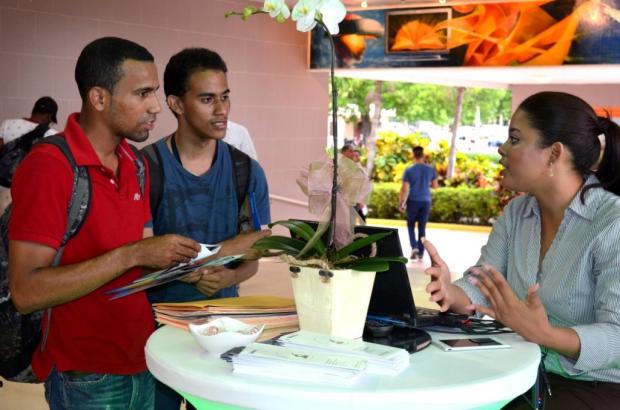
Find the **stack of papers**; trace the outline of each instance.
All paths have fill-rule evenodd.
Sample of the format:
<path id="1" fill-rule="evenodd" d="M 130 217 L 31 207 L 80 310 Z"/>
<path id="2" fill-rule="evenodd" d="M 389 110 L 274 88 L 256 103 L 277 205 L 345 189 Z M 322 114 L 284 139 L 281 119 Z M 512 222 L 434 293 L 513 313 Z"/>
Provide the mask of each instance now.
<path id="1" fill-rule="evenodd" d="M 254 343 L 247 346 L 237 355 L 232 358 L 234 373 L 279 379 L 289 381 L 325 384 L 340 386 L 352 386 L 362 375 L 367 363 L 364 359 L 313 351 L 304 350 L 269 344 Z"/>
<path id="2" fill-rule="evenodd" d="M 187 331 L 189 323 L 196 324 L 202 324 L 224 316 L 233 318 L 251 325 L 265 325 L 265 329 L 258 340 L 265 340 L 286 332 L 292 332 L 299 329 L 295 305 L 293 299 L 270 296 L 244 296 L 240 297 L 175 303 L 157 303 L 153 305 L 156 320 L 160 323 L 177 327 Z"/>
<path id="3" fill-rule="evenodd" d="M 243 257 L 243 255 L 232 255 L 216 258 L 211 258 L 220 251 L 220 245 L 201 244 L 201 250 L 196 258 L 187 263 L 182 263 L 170 268 L 153 272 L 135 280 L 128 285 L 110 290 L 107 293 L 112 295 L 111 299 L 116 299 L 125 296 L 180 279 L 190 273 L 202 268 L 210 266 L 222 266 L 234 261 Z"/>
<path id="4" fill-rule="evenodd" d="M 366 342 L 360 339 L 352 340 L 334 337 L 327 335 L 304 331 L 301 331 L 284 335 L 277 339 L 277 343 L 288 348 L 297 349 L 309 352 L 321 352 L 327 354 L 339 355 L 337 357 L 347 357 L 361 359 L 367 361 L 367 366 L 366 370 L 368 373 L 379 374 L 394 376 L 399 374 L 409 366 L 410 354 L 404 349 L 389 346 Z"/>

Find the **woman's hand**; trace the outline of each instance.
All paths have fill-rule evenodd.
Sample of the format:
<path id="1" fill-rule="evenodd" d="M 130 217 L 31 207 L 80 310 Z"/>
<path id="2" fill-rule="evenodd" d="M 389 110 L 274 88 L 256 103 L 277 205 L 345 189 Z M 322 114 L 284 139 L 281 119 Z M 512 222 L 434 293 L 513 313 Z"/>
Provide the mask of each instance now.
<path id="1" fill-rule="evenodd" d="M 451 308 L 455 303 L 457 299 L 457 292 L 464 293 L 452 283 L 452 278 L 450 274 L 450 270 L 437 251 L 434 245 L 425 239 L 421 239 L 425 249 L 431 258 L 431 267 L 423 272 L 431 277 L 431 281 L 426 287 L 426 292 L 431 294 L 430 300 L 438 304 L 441 311 L 444 312 Z"/>
<path id="2" fill-rule="evenodd" d="M 509 285 L 504 276 L 491 266 L 484 264 L 482 268 L 474 267 L 469 271 L 474 275 L 469 278 L 470 283 L 476 285 L 489 302 L 490 308 L 478 305 L 470 305 L 469 307 L 493 318 L 510 328 L 529 341 L 541 344 L 545 344 L 546 335 L 551 333 L 552 328 L 549 323 L 545 308 L 542 304 L 538 294 L 539 284 L 531 285 L 525 300 L 520 300 Z"/>

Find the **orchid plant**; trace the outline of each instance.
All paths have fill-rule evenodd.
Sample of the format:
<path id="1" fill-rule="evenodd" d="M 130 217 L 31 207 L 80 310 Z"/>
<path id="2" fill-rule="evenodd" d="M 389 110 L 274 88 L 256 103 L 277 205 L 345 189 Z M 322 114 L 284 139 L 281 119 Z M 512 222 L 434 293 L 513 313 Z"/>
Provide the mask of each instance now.
<path id="1" fill-rule="evenodd" d="M 290 220 L 274 222 L 268 226 L 280 225 L 288 228 L 293 237 L 287 237 L 274 235 L 255 242 L 254 248 L 262 250 L 264 255 L 277 255 L 288 256 L 289 263 L 297 263 L 303 260 L 305 265 L 328 269 L 339 268 L 378 272 L 387 270 L 390 262 L 407 262 L 403 257 L 376 257 L 372 254 L 362 257 L 354 256 L 353 253 L 371 245 L 390 233 L 383 233 L 362 237 L 338 249 L 334 241 L 335 234 L 338 186 L 337 123 L 337 91 L 334 72 L 335 62 L 335 50 L 333 36 L 339 34 L 339 23 L 346 17 L 346 9 L 340 0 L 299 0 L 291 10 L 284 0 L 265 0 L 262 7 L 247 6 L 242 12 L 229 12 L 226 16 L 240 16 L 244 21 L 257 14 L 267 14 L 281 24 L 290 18 L 295 21 L 297 30 L 301 32 L 309 32 L 319 25 L 328 35 L 331 52 L 330 78 L 332 95 L 332 127 L 334 154 L 332 160 L 332 178 L 329 214 L 329 222 L 321 224 L 315 231 L 310 225 L 301 221 Z M 326 246 L 322 238 L 327 231 Z"/>

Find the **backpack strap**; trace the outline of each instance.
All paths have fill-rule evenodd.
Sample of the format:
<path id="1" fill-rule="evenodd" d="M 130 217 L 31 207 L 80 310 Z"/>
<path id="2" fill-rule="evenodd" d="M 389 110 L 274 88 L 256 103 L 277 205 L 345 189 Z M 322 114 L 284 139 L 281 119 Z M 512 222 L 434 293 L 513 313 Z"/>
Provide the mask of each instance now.
<path id="1" fill-rule="evenodd" d="M 251 211 L 248 199 L 249 184 L 251 175 L 251 158 L 245 153 L 226 142 L 232 163 L 232 175 L 237 197 L 238 221 L 238 232 L 243 233 L 251 230 Z"/>
<path id="2" fill-rule="evenodd" d="M 228 150 L 231 157 L 233 169 L 233 182 L 235 185 L 238 203 L 238 210 L 240 211 L 242 207 L 249 190 L 249 183 L 251 175 L 251 159 L 247 154 L 227 143 Z"/>
<path id="3" fill-rule="evenodd" d="M 134 145 L 128 144 L 133 152 L 135 157 L 134 162 L 136 169 L 137 177 L 141 196 L 144 196 L 145 190 L 145 166 L 142 154 L 138 150 Z"/>
<path id="4" fill-rule="evenodd" d="M 155 216 L 161 201 L 163 193 L 163 186 L 164 174 L 161 157 L 159 151 L 156 146 L 156 142 L 145 147 L 140 151 L 146 159 L 149 167 L 150 185 L 150 205 L 152 218 Z"/>
<path id="5" fill-rule="evenodd" d="M 32 130 L 15 139 L 16 145 L 20 146 L 23 150 L 27 152 L 31 149 L 34 144 L 42 139 L 49 129 L 49 124 L 42 123 L 38 125 Z"/>
<path id="6" fill-rule="evenodd" d="M 72 193 L 68 207 L 67 227 L 57 254 L 53 262 L 52 266 L 58 266 L 65 246 L 70 239 L 77 234 L 83 223 L 88 212 L 90 205 L 92 193 L 91 184 L 87 168 L 77 166 L 73 155 L 63 135 L 58 134 L 43 139 L 39 143 L 51 144 L 55 146 L 61 151 L 68 161 L 73 171 L 73 182 Z"/>

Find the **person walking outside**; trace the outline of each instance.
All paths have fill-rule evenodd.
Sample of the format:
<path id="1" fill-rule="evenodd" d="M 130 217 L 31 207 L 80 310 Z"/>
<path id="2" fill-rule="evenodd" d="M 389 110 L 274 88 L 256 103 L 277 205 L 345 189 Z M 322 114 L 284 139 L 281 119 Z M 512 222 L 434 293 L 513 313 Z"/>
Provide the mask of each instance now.
<path id="1" fill-rule="evenodd" d="M 424 252 L 424 246 L 421 239 L 425 237 L 425 230 L 431 207 L 431 196 L 430 189 L 438 187 L 437 174 L 433 167 L 425 163 L 425 159 L 423 147 L 417 146 L 413 148 L 414 164 L 406 169 L 403 175 L 399 201 L 401 211 L 406 213 L 407 224 L 410 243 L 412 250 L 410 259 L 415 260 L 422 260 Z M 418 237 L 416 241 L 415 226 L 416 222 L 418 227 Z"/>

